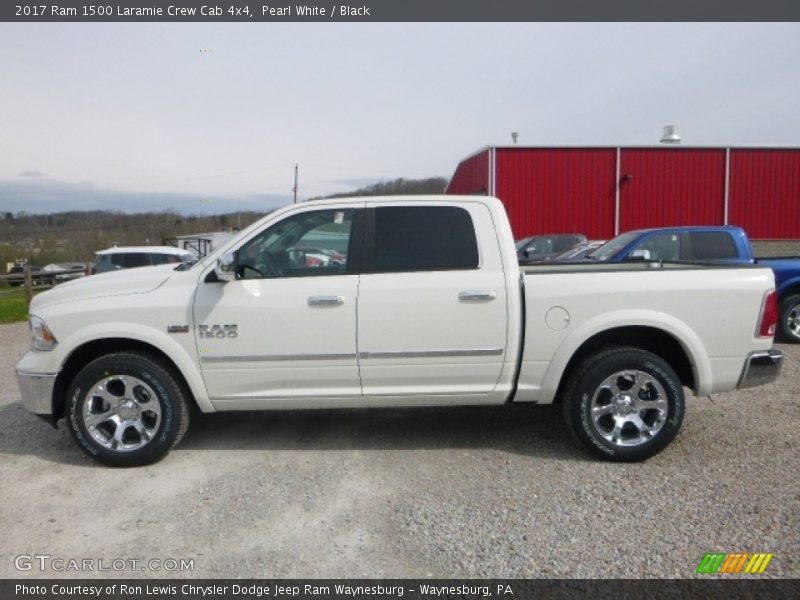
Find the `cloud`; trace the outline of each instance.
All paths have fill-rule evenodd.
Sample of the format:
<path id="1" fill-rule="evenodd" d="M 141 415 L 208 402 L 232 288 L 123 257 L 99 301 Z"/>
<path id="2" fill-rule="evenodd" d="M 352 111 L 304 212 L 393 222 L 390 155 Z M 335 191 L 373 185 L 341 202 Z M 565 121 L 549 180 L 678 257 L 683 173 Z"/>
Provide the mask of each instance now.
<path id="1" fill-rule="evenodd" d="M 47 175 L 43 172 L 35 170 L 27 170 L 19 173 L 18 177 L 25 178 L 43 178 Z"/>
<path id="2" fill-rule="evenodd" d="M 127 212 L 145 212 L 171 210 L 181 214 L 218 214 L 239 211 L 253 211 L 266 212 L 291 202 L 289 194 L 266 194 L 211 196 L 199 194 L 151 192 L 139 192 L 99 188 L 89 180 L 76 183 L 41 179 L 29 181 L 0 180 L 0 212 L 23 212 L 37 214 L 70 211 L 109 210 Z"/>

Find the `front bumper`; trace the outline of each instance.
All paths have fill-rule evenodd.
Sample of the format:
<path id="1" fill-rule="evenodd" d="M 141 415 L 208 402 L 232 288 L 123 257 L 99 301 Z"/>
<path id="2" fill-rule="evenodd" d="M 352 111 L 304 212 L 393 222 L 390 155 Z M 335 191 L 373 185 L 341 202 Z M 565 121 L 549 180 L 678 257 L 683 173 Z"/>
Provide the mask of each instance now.
<path id="1" fill-rule="evenodd" d="M 749 355 L 745 363 L 741 376 L 737 385 L 738 389 L 754 387 L 770 383 L 778 377 L 783 363 L 784 355 L 782 351 L 774 349 L 769 349 L 771 350 L 755 352 Z"/>
<path id="2" fill-rule="evenodd" d="M 53 410 L 52 397 L 57 374 L 35 373 L 17 370 L 16 372 L 18 385 L 21 393 L 22 404 L 31 412 L 38 415 L 52 415 Z"/>

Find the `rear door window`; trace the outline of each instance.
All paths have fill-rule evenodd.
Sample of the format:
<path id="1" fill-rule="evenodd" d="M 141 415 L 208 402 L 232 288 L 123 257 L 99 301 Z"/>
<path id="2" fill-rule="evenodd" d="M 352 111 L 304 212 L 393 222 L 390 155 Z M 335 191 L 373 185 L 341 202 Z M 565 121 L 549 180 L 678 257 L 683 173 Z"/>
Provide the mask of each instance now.
<path id="1" fill-rule="evenodd" d="M 463 208 L 448 206 L 408 206 L 398 207 L 390 206 L 375 208 L 374 235 L 374 272 L 396 272 L 477 269 L 479 262 L 478 248 L 474 226 L 469 212 Z"/>
<path id="2" fill-rule="evenodd" d="M 738 254 L 736 246 L 731 235 L 726 232 L 690 232 L 686 237 L 686 243 L 684 245 L 684 254 L 683 258 L 687 260 L 717 260 L 734 259 L 738 258 Z"/>
<path id="3" fill-rule="evenodd" d="M 552 252 L 562 252 L 570 248 L 579 242 L 579 239 L 576 235 L 575 237 L 569 236 L 561 236 L 553 239 L 553 245 Z"/>

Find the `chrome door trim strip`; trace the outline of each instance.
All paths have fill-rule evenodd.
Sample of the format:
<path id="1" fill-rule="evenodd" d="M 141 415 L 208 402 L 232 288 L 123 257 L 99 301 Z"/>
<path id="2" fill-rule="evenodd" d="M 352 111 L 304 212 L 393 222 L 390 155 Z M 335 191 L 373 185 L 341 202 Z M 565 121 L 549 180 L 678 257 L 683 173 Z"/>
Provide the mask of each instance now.
<path id="1" fill-rule="evenodd" d="M 493 348 L 491 349 L 444 350 L 418 351 L 395 351 L 363 352 L 359 353 L 359 358 L 364 359 L 419 358 L 465 357 L 482 356 L 495 356 L 504 354 L 504 349 L 500 348 Z"/>
<path id="2" fill-rule="evenodd" d="M 336 360 L 346 360 L 358 358 L 365 359 L 421 358 L 471 357 L 484 356 L 501 356 L 505 350 L 501 348 L 492 348 L 490 349 L 445 350 L 417 351 L 388 351 L 352 353 L 310 354 L 234 355 L 223 355 L 207 354 L 200 357 L 201 362 L 206 363 L 237 362 L 272 362 L 295 361 Z"/>
<path id="3" fill-rule="evenodd" d="M 262 362 L 285 361 L 304 361 L 327 360 L 341 360 L 356 359 L 356 353 L 347 353 L 335 354 L 289 354 L 281 355 L 277 354 L 269 355 L 205 355 L 200 356 L 201 362 L 208 363 L 233 362 Z"/>

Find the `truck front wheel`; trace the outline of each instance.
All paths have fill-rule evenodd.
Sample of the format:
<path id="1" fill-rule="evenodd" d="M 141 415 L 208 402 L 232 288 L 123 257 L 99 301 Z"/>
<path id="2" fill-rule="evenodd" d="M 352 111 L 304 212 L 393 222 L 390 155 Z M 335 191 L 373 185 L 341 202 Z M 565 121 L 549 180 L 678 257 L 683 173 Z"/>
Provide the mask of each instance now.
<path id="1" fill-rule="evenodd" d="M 188 427 L 189 419 L 188 403 L 180 385 L 171 371 L 154 358 L 146 354 L 130 352 L 118 352 L 98 358 L 87 365 L 75 376 L 68 392 L 66 411 L 68 426 L 73 437 L 81 449 L 92 458 L 110 466 L 139 466 L 152 463 L 162 458 L 182 437 Z"/>
<path id="2" fill-rule="evenodd" d="M 649 352 L 630 347 L 620 347 L 599 352 L 585 360 L 571 373 L 564 389 L 563 402 L 567 424 L 584 446 L 600 457 L 614 461 L 639 461 L 649 458 L 664 449 L 677 435 L 683 420 L 685 400 L 681 383 L 674 371 L 663 359 Z"/>
<path id="3" fill-rule="evenodd" d="M 784 341 L 792 343 L 800 343 L 800 295 L 793 295 L 783 299 L 780 304 L 779 315 L 780 313 L 779 330 L 780 337 Z"/>

